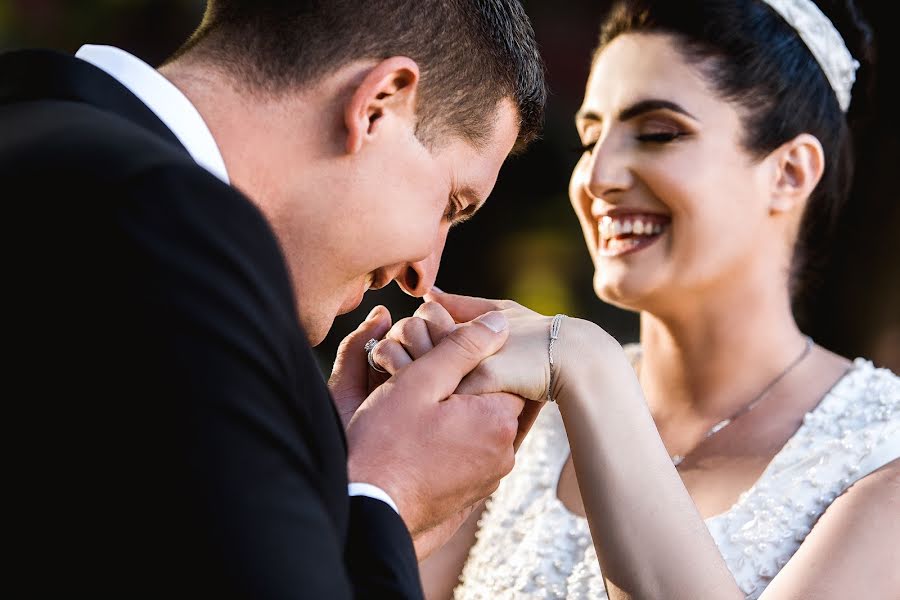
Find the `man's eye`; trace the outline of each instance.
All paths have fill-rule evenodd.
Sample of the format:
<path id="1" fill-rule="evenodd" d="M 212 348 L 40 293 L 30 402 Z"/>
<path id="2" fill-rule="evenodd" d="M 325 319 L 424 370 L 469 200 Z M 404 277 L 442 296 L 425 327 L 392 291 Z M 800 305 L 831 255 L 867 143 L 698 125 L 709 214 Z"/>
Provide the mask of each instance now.
<path id="1" fill-rule="evenodd" d="M 448 203 L 445 211 L 444 218 L 449 221 L 452 222 L 461 214 L 462 208 L 457 201 L 451 198 Z"/>

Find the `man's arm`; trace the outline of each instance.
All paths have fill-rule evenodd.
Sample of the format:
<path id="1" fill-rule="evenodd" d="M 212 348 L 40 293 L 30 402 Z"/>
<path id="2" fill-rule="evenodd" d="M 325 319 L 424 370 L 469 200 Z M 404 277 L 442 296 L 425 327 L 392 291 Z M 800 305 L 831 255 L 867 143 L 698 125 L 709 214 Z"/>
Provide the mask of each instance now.
<path id="1" fill-rule="evenodd" d="M 128 354 L 137 397 L 124 400 L 143 404 L 148 418 L 135 433 L 142 437 L 151 425 L 156 431 L 165 469 L 147 473 L 146 485 L 156 487 L 179 530 L 171 532 L 175 558 L 203 566 L 195 577 L 207 579 L 212 588 L 254 597 L 352 597 L 352 585 L 344 561 L 344 536 L 337 510 L 327 506 L 331 493 L 346 494 L 346 476 L 339 429 L 316 365 L 296 322 L 293 298 L 278 246 L 261 215 L 244 199 L 195 167 L 165 167 L 141 173 L 125 183 L 117 213 L 125 270 L 121 301 L 133 312 L 132 328 L 123 338 L 119 351 Z M 178 547 L 183 542 L 192 550 L 189 557 Z"/>
<path id="2" fill-rule="evenodd" d="M 363 496 L 351 497 L 350 524 L 346 550 L 346 559 L 354 589 L 355 598 L 378 600 L 385 598 L 422 598 L 422 592 L 415 552 L 410 535 L 403 521 L 393 509 L 382 501 Z"/>

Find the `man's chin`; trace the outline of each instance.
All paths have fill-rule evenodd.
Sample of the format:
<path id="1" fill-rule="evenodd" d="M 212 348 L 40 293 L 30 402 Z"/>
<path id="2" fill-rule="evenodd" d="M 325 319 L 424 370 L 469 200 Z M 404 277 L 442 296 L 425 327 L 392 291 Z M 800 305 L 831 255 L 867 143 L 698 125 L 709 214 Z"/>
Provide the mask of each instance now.
<path id="1" fill-rule="evenodd" d="M 304 328 L 309 344 L 314 347 L 322 343 L 327 336 L 333 323 L 333 319 L 327 323 L 321 323 L 314 326 L 306 327 Z"/>
<path id="2" fill-rule="evenodd" d="M 334 320 L 337 316 L 349 313 L 359 307 L 366 291 L 366 287 L 360 287 L 357 291 L 347 296 L 339 307 L 335 310 L 333 304 L 328 303 L 332 310 L 304 311 L 298 306 L 301 322 L 306 333 L 309 343 L 313 346 L 320 344 L 327 336 L 333 325 Z"/>
<path id="3" fill-rule="evenodd" d="M 334 319 L 336 315 L 334 313 L 326 314 L 322 313 L 310 315 L 311 311 L 303 311 L 299 305 L 297 308 L 300 323 L 305 334 L 308 342 L 311 346 L 316 346 L 324 341 L 328 334 L 333 324 Z"/>
<path id="4" fill-rule="evenodd" d="M 346 314 L 354 310 L 359 307 L 369 286 L 368 283 L 363 287 L 363 285 L 348 296 L 341 305 L 337 312 L 338 315 Z"/>

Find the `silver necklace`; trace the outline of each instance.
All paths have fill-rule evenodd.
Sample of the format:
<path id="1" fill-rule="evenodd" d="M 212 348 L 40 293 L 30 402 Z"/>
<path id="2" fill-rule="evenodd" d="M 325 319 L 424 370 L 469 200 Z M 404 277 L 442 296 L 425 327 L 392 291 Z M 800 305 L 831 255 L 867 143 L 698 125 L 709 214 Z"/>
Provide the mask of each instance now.
<path id="1" fill-rule="evenodd" d="M 671 457 L 674 465 L 678 467 L 684 460 L 688 456 L 708 439 L 732 423 L 739 417 L 753 409 L 760 401 L 764 399 L 770 390 L 807 356 L 810 352 L 813 346 L 813 340 L 808 336 L 806 336 L 806 344 L 800 355 L 796 358 L 772 380 L 767 384 L 763 390 L 754 397 L 751 401 L 729 417 L 720 421 L 711 427 L 694 447 L 684 455 L 675 455 Z"/>

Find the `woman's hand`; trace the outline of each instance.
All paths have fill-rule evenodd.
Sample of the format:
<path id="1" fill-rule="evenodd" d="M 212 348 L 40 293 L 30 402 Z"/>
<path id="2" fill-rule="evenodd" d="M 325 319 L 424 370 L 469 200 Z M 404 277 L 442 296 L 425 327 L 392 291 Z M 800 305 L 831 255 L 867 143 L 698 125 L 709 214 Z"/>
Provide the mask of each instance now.
<path id="1" fill-rule="evenodd" d="M 413 316 L 400 320 L 390 328 L 383 339 L 374 349 L 372 355 L 374 361 L 388 372 L 387 376 L 392 376 L 406 366 L 426 353 L 457 328 L 457 324 L 446 310 L 436 303 L 426 302 L 417 309 Z"/>
<path id="2" fill-rule="evenodd" d="M 529 400 L 539 401 L 527 403 L 519 419 L 519 427 L 514 446 L 517 450 L 542 407 L 541 402 L 546 399 L 546 375 L 541 372 L 531 373 L 532 369 L 522 369 L 516 362 L 528 352 L 521 345 L 499 362 L 492 361 L 493 356 L 484 361 L 461 382 L 455 394 L 488 396 L 498 394 L 510 394 Z M 424 302 L 411 317 L 403 319 L 395 324 L 373 351 L 373 360 L 392 376 L 425 354 L 460 325 L 445 307 L 436 302 Z M 517 332 L 513 329 L 514 324 L 510 322 L 510 339 L 516 334 L 524 340 L 540 337 L 541 322 L 545 320 L 548 333 L 550 320 L 513 302 L 483 300 L 472 298 L 479 301 L 500 303 L 507 307 L 502 310 L 508 319 L 515 317 L 524 330 Z M 527 377 L 507 376 L 506 371 L 528 373 Z M 529 386 L 534 389 L 533 397 L 520 393 L 527 390 Z M 485 313 L 479 312 L 470 321 Z M 462 296 L 454 296 L 459 299 L 470 300 Z M 530 331 L 534 336 L 525 335 Z M 505 347 L 499 352 L 508 351 Z M 541 361 L 531 361 L 536 364 Z"/>
<path id="3" fill-rule="evenodd" d="M 501 350 L 481 363 L 477 369 L 464 378 L 458 389 L 459 393 L 476 394 L 497 391 L 513 393 L 527 399 L 542 402 L 546 400 L 550 381 L 549 337 L 552 318 L 542 315 L 509 300 L 493 300 L 450 294 L 435 290 L 425 296 L 428 300 L 443 307 L 456 322 L 467 322 L 487 312 L 502 311 L 510 323 L 510 336 Z M 595 368 L 603 364 L 610 355 L 622 354 L 621 346 L 596 324 L 581 319 L 567 318 L 561 323 L 560 334 L 554 346 L 554 376 L 551 394 L 553 399 L 563 401 L 567 391 L 574 387 L 571 380 L 590 370 L 571 368 L 577 365 L 591 365 Z"/>

